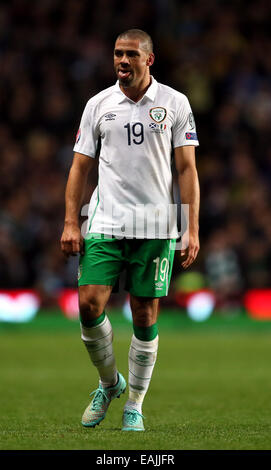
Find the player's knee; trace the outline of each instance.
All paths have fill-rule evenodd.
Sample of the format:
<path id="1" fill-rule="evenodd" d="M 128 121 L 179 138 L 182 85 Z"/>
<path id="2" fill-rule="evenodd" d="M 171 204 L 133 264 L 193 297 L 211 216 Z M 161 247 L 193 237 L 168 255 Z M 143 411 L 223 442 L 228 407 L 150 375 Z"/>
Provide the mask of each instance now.
<path id="1" fill-rule="evenodd" d="M 136 299 L 138 298 L 131 297 L 131 307 L 134 325 L 141 327 L 148 327 L 156 323 L 157 319 L 158 311 L 158 303 L 156 300 L 150 299 L 145 298 L 144 300 Z"/>
<path id="2" fill-rule="evenodd" d="M 79 307 L 80 315 L 81 319 L 86 320 L 93 319 L 99 317 L 103 312 L 103 305 L 100 305 L 97 298 L 93 295 L 89 294 L 91 295 L 80 295 L 79 300 Z"/>
<path id="3" fill-rule="evenodd" d="M 133 320 L 134 324 L 140 327 L 147 327 L 153 324 L 155 321 L 154 315 L 152 309 L 144 307 L 138 307 L 133 310 Z"/>

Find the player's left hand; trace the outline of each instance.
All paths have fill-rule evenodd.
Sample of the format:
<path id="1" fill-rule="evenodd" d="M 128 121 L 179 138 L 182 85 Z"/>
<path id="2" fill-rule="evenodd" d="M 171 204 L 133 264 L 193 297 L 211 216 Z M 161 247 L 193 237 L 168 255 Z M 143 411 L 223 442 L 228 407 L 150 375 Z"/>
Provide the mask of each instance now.
<path id="1" fill-rule="evenodd" d="M 199 242 L 199 238 L 198 234 L 191 234 L 190 232 L 189 237 L 189 243 L 187 248 L 182 250 L 181 248 L 181 257 L 185 258 L 181 264 L 184 269 L 186 269 L 193 263 L 197 256 L 199 251 L 200 246 Z"/>

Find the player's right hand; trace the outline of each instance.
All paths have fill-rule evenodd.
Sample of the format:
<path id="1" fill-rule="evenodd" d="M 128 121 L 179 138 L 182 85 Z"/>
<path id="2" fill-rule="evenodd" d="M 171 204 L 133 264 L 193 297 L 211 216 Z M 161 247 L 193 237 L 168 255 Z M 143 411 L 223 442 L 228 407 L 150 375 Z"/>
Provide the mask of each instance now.
<path id="1" fill-rule="evenodd" d="M 60 241 L 61 243 L 61 249 L 63 253 L 66 257 L 75 256 L 79 253 L 84 255 L 84 240 L 81 234 L 80 229 L 77 224 L 73 224 L 65 223 L 63 233 Z"/>

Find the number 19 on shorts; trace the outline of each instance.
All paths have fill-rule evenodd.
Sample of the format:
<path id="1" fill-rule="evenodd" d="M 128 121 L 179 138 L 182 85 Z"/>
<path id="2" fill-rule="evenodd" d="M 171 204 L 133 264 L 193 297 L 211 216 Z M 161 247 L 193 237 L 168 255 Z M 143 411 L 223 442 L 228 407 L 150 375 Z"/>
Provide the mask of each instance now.
<path id="1" fill-rule="evenodd" d="M 155 270 L 155 274 L 154 279 L 155 282 L 159 281 L 163 283 L 166 280 L 168 273 L 169 266 L 169 262 L 167 258 L 165 257 L 161 259 L 160 258 L 159 256 L 152 261 L 156 264 Z"/>

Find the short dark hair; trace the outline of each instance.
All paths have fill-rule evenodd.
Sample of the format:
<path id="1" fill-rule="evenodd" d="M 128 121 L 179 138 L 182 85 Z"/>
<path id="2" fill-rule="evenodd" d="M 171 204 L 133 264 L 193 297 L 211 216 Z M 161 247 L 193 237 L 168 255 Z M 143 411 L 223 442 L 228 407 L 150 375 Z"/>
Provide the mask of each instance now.
<path id="1" fill-rule="evenodd" d="M 146 52 L 151 53 L 153 52 L 153 42 L 149 34 L 142 30 L 138 29 L 130 29 L 120 34 L 117 38 L 117 40 L 120 39 L 128 38 L 133 39 L 139 39 L 142 47 Z"/>

